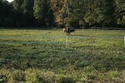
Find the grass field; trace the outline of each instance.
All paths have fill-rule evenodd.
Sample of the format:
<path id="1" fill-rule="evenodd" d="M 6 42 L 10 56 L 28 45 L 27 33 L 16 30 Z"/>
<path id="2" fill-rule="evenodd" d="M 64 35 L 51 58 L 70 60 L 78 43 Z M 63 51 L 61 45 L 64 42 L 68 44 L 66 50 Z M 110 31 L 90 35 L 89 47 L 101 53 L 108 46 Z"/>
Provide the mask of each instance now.
<path id="1" fill-rule="evenodd" d="M 74 35 L 74 33 L 67 37 L 67 41 L 66 39 L 66 35 L 62 32 L 63 31 L 58 29 L 48 30 L 18 29 L 0 29 L 0 83 L 125 83 L 125 40 L 124 42 L 125 31 L 119 30 L 77 30 Z M 67 42 L 67 49 L 66 46 L 66 40 Z"/>

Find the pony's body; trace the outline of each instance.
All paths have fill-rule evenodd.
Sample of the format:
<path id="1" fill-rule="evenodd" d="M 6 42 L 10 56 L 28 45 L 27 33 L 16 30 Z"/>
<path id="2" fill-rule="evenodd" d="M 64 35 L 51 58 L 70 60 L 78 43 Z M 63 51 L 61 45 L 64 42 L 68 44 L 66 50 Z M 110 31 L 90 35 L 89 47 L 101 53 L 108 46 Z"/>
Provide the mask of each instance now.
<path id="1" fill-rule="evenodd" d="M 63 32 L 64 32 L 69 35 L 71 32 L 75 32 L 75 29 L 71 28 L 63 28 Z"/>

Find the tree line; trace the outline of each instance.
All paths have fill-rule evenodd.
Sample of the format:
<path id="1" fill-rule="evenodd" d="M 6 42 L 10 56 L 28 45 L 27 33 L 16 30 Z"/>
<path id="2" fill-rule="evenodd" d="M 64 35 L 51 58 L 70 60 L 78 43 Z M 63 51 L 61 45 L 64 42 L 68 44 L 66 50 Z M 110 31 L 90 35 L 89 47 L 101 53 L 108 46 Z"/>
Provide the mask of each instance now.
<path id="1" fill-rule="evenodd" d="M 78 27 L 76 28 L 83 27 L 124 27 L 125 25 L 125 0 L 14 0 L 13 2 L 9 3 L 8 1 L 4 0 L 0 0 L 0 27 L 40 27 L 49 28 L 54 26 L 59 27 Z"/>

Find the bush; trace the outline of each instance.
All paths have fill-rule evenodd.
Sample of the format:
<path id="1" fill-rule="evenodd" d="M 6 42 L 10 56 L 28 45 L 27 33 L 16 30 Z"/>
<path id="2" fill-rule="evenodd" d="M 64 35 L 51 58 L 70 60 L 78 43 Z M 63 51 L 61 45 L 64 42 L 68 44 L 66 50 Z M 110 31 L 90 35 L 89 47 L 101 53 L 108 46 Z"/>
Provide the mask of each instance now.
<path id="1" fill-rule="evenodd" d="M 79 27 L 79 23 L 77 19 L 72 18 L 68 18 L 70 19 L 67 19 L 66 23 L 66 27 Z"/>
<path id="2" fill-rule="evenodd" d="M 73 78 L 73 77 L 62 75 L 58 76 L 57 77 L 58 83 L 75 83 L 76 82 Z"/>
<path id="3" fill-rule="evenodd" d="M 13 74 L 13 80 L 18 81 L 16 82 L 21 81 L 25 81 L 25 73 L 22 71 L 15 71 Z"/>
<path id="4" fill-rule="evenodd" d="M 7 79 L 6 75 L 0 74 L 0 83 L 7 83 Z"/>

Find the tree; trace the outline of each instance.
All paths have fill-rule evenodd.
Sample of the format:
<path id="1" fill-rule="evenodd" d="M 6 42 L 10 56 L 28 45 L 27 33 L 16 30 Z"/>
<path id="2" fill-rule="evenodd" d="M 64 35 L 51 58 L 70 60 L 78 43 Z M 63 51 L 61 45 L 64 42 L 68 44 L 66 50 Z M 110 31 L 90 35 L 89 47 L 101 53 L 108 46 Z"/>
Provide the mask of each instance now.
<path id="1" fill-rule="evenodd" d="M 73 24 L 73 22 L 77 22 L 76 24 L 78 25 L 78 20 L 79 16 L 78 15 L 80 14 L 76 13 L 77 11 L 75 10 L 78 10 L 77 6 L 79 5 L 76 6 L 77 3 L 79 3 L 80 0 L 51 0 L 51 7 L 53 10 L 54 11 L 55 23 L 57 23 L 58 26 L 63 26 L 61 27 L 70 26 L 68 25 L 73 26 L 70 24 Z"/>
<path id="2" fill-rule="evenodd" d="M 23 11 L 22 5 L 23 5 L 24 0 L 14 0 L 13 2 L 13 6 L 16 11 L 21 12 Z"/>
<path id="3" fill-rule="evenodd" d="M 19 27 L 25 26 L 24 19 L 23 8 L 22 7 L 24 0 L 14 0 L 13 3 L 13 10 L 14 8 L 13 13 L 14 24 L 15 23 L 14 25 L 17 26 L 21 26 Z"/>
<path id="4" fill-rule="evenodd" d="M 23 4 L 22 5 L 22 11 L 24 16 L 23 19 L 24 17 L 24 22 L 26 26 L 33 26 L 34 25 L 34 21 L 35 19 L 33 15 L 33 10 L 34 4 L 34 0 L 24 0 Z"/>
<path id="5" fill-rule="evenodd" d="M 115 20 L 114 15 L 115 10 L 114 5 L 114 0 L 97 0 L 98 8 L 98 12 L 97 10 L 98 16 L 97 23 L 101 25 L 102 26 L 113 26 L 115 22 L 113 21 Z"/>
<path id="6" fill-rule="evenodd" d="M 0 26 L 41 26 L 51 26 L 56 25 L 62 27 L 82 27 L 93 26 L 108 27 L 117 26 L 115 25 L 122 26 L 120 25 L 124 26 L 125 24 L 125 0 L 15 0 L 11 3 L 8 3 L 7 0 L 0 0 Z"/>
<path id="7" fill-rule="evenodd" d="M 79 3 L 82 1 L 78 0 L 68 0 L 64 3 L 66 3 L 65 7 L 66 5 L 65 9 L 66 13 L 64 13 L 68 16 L 65 18 L 65 22 L 66 26 L 71 27 L 79 27 L 79 20 L 81 16 L 80 17 L 81 13 L 79 5 Z"/>
<path id="8" fill-rule="evenodd" d="M 85 0 L 85 3 L 86 9 L 84 18 L 85 22 L 89 24 L 89 26 L 95 26 L 97 22 L 98 14 L 97 4 L 97 0 Z"/>
<path id="9" fill-rule="evenodd" d="M 49 8 L 51 8 L 50 5 L 50 1 L 48 0 L 35 0 L 34 5 L 34 9 L 33 7 L 34 11 L 34 14 L 36 21 L 37 19 L 38 25 L 46 26 L 50 25 L 53 19 L 53 13 L 51 9 Z"/>
<path id="10" fill-rule="evenodd" d="M 11 3 L 9 3 L 5 0 L 0 0 L 0 26 L 12 26 L 13 24 L 13 20 L 11 16 L 12 8 L 10 4 Z"/>
<path id="11" fill-rule="evenodd" d="M 54 16 L 54 21 L 56 24 L 57 25 L 60 27 L 64 27 L 65 23 L 64 22 L 65 18 L 64 20 L 65 17 L 65 14 L 63 13 L 65 13 L 63 9 L 64 1 L 65 0 L 51 0 L 51 7 L 54 13 L 53 12 Z"/>
<path id="12" fill-rule="evenodd" d="M 115 11 L 116 9 L 115 13 L 116 17 L 115 15 L 116 19 L 117 24 L 124 26 L 125 24 L 125 0 L 115 0 L 116 7 Z"/>

